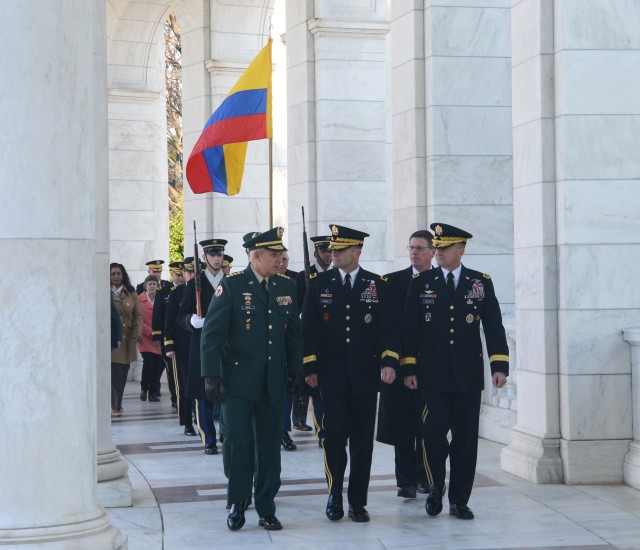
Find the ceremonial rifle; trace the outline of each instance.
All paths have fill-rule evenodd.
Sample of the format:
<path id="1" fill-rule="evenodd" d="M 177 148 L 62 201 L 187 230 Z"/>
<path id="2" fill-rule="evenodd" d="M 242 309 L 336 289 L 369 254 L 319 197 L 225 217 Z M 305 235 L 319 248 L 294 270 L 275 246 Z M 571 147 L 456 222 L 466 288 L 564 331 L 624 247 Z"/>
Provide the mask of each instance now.
<path id="1" fill-rule="evenodd" d="M 301 207 L 302 211 L 303 235 L 303 256 L 304 260 L 305 282 L 308 287 L 311 272 L 308 246 L 308 240 L 306 230 L 305 220 L 304 207 Z"/>
<path id="2" fill-rule="evenodd" d="M 200 262 L 198 252 L 198 245 L 196 233 L 196 222 L 194 219 L 193 223 L 194 229 L 194 269 L 195 277 L 196 303 L 196 313 L 198 317 L 202 317 L 201 290 L 201 273 Z"/>

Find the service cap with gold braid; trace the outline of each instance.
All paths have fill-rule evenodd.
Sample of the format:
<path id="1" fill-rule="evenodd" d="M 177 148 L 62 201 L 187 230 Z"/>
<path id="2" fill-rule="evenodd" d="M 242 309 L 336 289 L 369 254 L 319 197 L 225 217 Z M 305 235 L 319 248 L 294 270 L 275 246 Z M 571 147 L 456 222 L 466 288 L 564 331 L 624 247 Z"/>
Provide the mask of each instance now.
<path id="1" fill-rule="evenodd" d="M 150 269 L 154 271 L 162 271 L 164 262 L 163 260 L 151 260 L 145 263 L 149 270 Z"/>
<path id="2" fill-rule="evenodd" d="M 368 234 L 354 229 L 334 224 L 330 226 L 331 234 L 329 245 L 329 250 L 339 250 L 355 246 L 362 247 L 364 243 L 364 239 L 370 235 Z"/>
<path id="3" fill-rule="evenodd" d="M 230 267 L 232 266 L 233 258 L 231 256 L 224 254 L 223 258 L 222 267 Z"/>
<path id="4" fill-rule="evenodd" d="M 254 232 L 249 239 L 249 234 L 245 235 L 246 239 L 242 246 L 249 251 L 255 250 L 259 248 L 276 251 L 286 251 L 282 241 L 282 237 L 284 233 L 284 229 L 281 227 L 276 227 L 262 233 Z"/>
<path id="5" fill-rule="evenodd" d="M 445 248 L 457 243 L 466 243 L 468 239 L 472 239 L 472 234 L 451 225 L 440 223 L 432 223 L 430 227 L 434 233 L 432 245 L 435 248 Z"/>
<path id="6" fill-rule="evenodd" d="M 169 265 L 169 269 L 172 274 L 178 275 L 182 275 L 183 262 L 171 262 Z"/>
<path id="7" fill-rule="evenodd" d="M 194 257 L 189 256 L 185 258 L 183 263 L 183 267 L 185 271 L 194 272 L 195 268 L 194 263 Z"/>
<path id="8" fill-rule="evenodd" d="M 329 246 L 331 238 L 330 236 L 315 236 L 310 239 L 314 244 L 315 249 L 320 250 L 326 250 Z"/>
<path id="9" fill-rule="evenodd" d="M 224 253 L 225 247 L 228 241 L 224 239 L 216 239 L 212 238 L 201 241 L 199 243 L 203 250 L 206 254 L 211 254 L 215 255 Z"/>

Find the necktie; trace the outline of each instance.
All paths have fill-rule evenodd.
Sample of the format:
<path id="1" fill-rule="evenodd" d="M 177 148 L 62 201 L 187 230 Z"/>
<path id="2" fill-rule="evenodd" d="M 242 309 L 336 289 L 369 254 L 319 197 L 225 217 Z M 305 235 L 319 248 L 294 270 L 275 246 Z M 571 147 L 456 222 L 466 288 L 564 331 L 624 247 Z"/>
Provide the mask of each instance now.
<path id="1" fill-rule="evenodd" d="M 351 280 L 350 274 L 346 274 L 345 277 L 344 285 L 343 285 L 347 298 L 349 298 L 350 297 L 350 293 L 352 289 Z"/>
<path id="2" fill-rule="evenodd" d="M 268 288 L 268 284 L 266 279 L 264 279 L 261 281 L 261 285 L 264 292 L 267 297 L 269 293 Z"/>
<path id="3" fill-rule="evenodd" d="M 455 289 L 454 276 L 452 272 L 449 272 L 447 276 L 447 286 L 449 293 L 450 297 L 453 298 L 455 293 Z"/>

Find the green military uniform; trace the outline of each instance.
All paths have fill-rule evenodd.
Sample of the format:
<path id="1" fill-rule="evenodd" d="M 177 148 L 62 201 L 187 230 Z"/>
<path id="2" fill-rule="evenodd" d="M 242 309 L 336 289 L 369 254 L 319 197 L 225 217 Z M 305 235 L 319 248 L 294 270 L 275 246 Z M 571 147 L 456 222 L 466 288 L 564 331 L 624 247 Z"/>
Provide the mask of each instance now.
<path id="1" fill-rule="evenodd" d="M 274 498 L 280 488 L 280 441 L 285 389 L 288 376 L 300 376 L 302 372 L 302 351 L 295 282 L 283 275 L 271 275 L 268 279 L 268 293 L 264 290 L 255 271 L 250 265 L 243 271 L 236 272 L 222 280 L 209 307 L 202 332 L 201 351 L 201 373 L 203 377 L 221 377 L 224 396 L 222 408 L 225 425 L 225 439 L 223 449 L 225 474 L 228 478 L 228 504 L 240 502 L 250 498 L 255 477 L 255 504 L 259 517 L 272 516 L 275 512 Z M 263 248 L 282 251 L 282 228 L 275 228 L 254 237 L 243 245 L 248 249 Z M 255 439 L 255 476 L 252 464 L 252 439 Z"/>

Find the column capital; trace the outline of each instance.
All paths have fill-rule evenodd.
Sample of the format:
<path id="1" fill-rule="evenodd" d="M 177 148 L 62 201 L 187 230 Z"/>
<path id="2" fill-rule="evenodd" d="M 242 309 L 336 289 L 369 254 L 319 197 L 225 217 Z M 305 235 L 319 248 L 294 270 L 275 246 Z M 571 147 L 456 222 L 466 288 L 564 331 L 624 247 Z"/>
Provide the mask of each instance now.
<path id="1" fill-rule="evenodd" d="M 334 19 L 327 19 L 315 18 L 308 21 L 307 25 L 309 32 L 313 35 L 325 33 L 332 34 L 337 34 L 346 36 L 369 35 L 375 35 L 386 36 L 390 30 L 390 24 L 386 22 L 370 21 L 349 21 Z"/>

